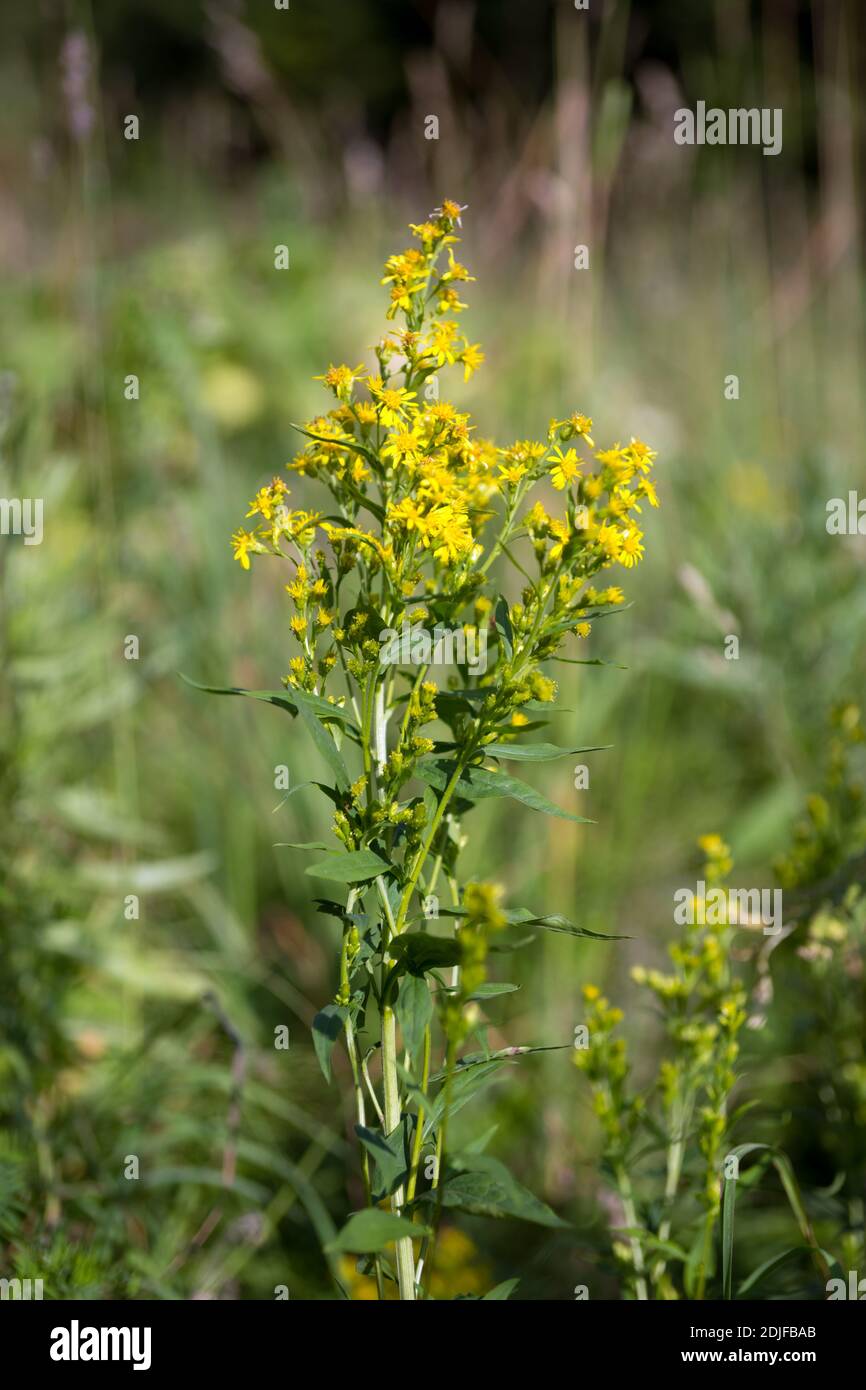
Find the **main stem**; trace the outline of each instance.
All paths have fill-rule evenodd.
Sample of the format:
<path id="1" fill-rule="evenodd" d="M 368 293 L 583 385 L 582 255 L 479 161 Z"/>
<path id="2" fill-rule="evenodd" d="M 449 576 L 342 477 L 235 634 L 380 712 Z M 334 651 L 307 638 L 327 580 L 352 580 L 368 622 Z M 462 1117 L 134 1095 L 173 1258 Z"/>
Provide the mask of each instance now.
<path id="1" fill-rule="evenodd" d="M 357 1123 L 362 1126 L 366 1126 L 366 1110 L 361 1071 L 351 1014 L 347 1014 L 344 1025 L 347 1050 L 353 1077 Z M 362 1145 L 361 1164 L 366 1203 L 368 1207 L 373 1207 L 373 1198 L 369 1160 L 369 1156 Z M 374 1258 L 378 1296 L 380 1300 L 384 1299 L 384 1288 L 380 1256 L 377 1252 Z M 346 938 L 344 933 L 340 971 L 341 985 L 348 989 L 348 971 L 346 955 Z M 359 891 L 354 887 L 349 894 L 346 905 L 346 915 L 351 912 Z"/>
<path id="2" fill-rule="evenodd" d="M 386 1003 L 382 1010 L 382 1056 L 385 1124 L 386 1135 L 392 1133 L 399 1126 L 401 1118 L 401 1107 L 397 1071 L 396 1024 L 393 1008 Z M 414 1258 L 411 1237 L 402 1237 L 396 1241 L 396 1258 L 400 1299 L 404 1301 L 415 1301 Z M 402 1185 L 391 1195 L 391 1208 L 396 1214 L 400 1214 L 404 1201 L 404 1190 Z"/>

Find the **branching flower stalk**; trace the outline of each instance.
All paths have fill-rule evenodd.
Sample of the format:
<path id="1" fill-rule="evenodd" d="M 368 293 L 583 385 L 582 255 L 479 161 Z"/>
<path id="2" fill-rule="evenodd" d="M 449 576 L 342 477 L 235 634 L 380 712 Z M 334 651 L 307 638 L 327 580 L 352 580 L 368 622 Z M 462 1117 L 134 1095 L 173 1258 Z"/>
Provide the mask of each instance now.
<path id="1" fill-rule="evenodd" d="M 444 1210 L 484 1209 L 478 1167 L 496 1160 L 451 1150 L 449 1116 L 455 1093 L 479 1058 L 494 1066 L 481 1031 L 488 942 L 516 923 L 544 930 L 553 920 L 527 909 L 504 910 L 495 884 L 461 884 L 457 870 L 465 815 L 480 799 L 503 795 L 563 819 L 582 820 L 502 769 L 511 760 L 545 761 L 585 750 L 526 741 L 552 714 L 558 687 L 546 669 L 570 639 L 585 643 L 595 622 L 622 607 L 622 589 L 596 580 L 615 563 L 631 570 L 645 553 L 638 517 L 659 503 L 651 477 L 655 453 L 639 439 L 596 451 L 590 418 L 577 412 L 551 421 L 545 437 L 500 447 L 477 434 L 467 415 L 439 396 L 440 372 L 457 365 L 468 381 L 485 356 L 459 329 L 462 287 L 473 278 L 454 255 L 463 208 L 448 201 L 412 230 L 414 244 L 385 263 L 389 329 L 374 349 L 376 368 L 332 364 L 320 379 L 334 396 L 334 407 L 298 428 L 306 443 L 286 467 L 290 476 L 325 490 L 317 511 L 293 507 L 283 476 L 260 488 L 231 543 L 243 569 L 263 555 L 288 566 L 289 632 L 295 645 L 281 691 L 244 692 L 279 705 L 304 724 L 331 776 L 318 786 L 331 806 L 337 847 L 306 870 L 349 890 L 344 903 L 320 898 L 318 907 L 343 923 L 338 992 L 314 1020 L 314 1043 L 327 1076 L 334 1042 L 343 1033 L 352 1071 L 368 1210 L 349 1217 L 334 1249 L 375 1257 L 380 1290 L 395 1280 L 403 1301 L 419 1296 L 414 1244 L 426 1241 L 425 1297 L 431 1285 L 437 1231 Z M 381 1127 L 371 1129 L 364 1087 L 377 1085 L 363 1058 L 381 1055 Z M 517 596 L 506 600 L 493 579 L 495 561 L 513 573 Z M 526 497 L 537 486 L 561 501 L 554 511 Z M 435 889 L 441 876 L 451 886 L 452 906 L 440 909 Z M 546 1207 L 529 1199 L 527 1219 L 558 1220 Z M 555 929 L 582 932 L 558 917 Z M 481 1054 L 465 1051 L 475 1037 Z"/>

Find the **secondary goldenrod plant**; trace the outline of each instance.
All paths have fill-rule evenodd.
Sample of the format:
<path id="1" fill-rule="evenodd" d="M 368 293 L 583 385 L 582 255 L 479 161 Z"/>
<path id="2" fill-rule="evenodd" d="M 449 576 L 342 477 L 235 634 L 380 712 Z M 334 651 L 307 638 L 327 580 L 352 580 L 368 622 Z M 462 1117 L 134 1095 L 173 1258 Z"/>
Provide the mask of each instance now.
<path id="1" fill-rule="evenodd" d="M 594 985 L 585 986 L 586 1024 L 573 1060 L 589 1079 L 602 1136 L 604 1166 L 620 1200 L 613 1247 L 628 1297 L 702 1300 L 717 1275 L 723 1297 L 732 1297 L 734 1211 L 741 1164 L 759 1165 L 749 1180 L 754 1183 L 765 1164 L 773 1163 L 801 1233 L 802 1245 L 766 1262 L 751 1273 L 738 1292 L 745 1294 L 789 1256 L 806 1251 L 823 1281 L 829 1277 L 830 1263 L 816 1241 L 791 1163 L 782 1149 L 762 1143 L 733 1143 L 733 1130 L 742 1111 L 730 1109 L 731 1094 L 737 1080 L 742 1030 L 748 1019 L 749 994 L 734 962 L 749 959 L 757 965 L 758 981 L 752 998 L 762 998 L 766 975 L 766 949 L 753 946 L 762 923 L 741 916 L 735 901 L 721 888 L 734 866 L 728 845 L 715 833 L 698 841 L 705 857 L 702 882 L 707 897 L 692 895 L 683 936 L 669 946 L 670 972 L 638 966 L 632 970 L 632 981 L 652 995 L 671 1049 L 645 1090 L 634 1089 L 626 1042 L 613 1034 L 623 1018 Z M 654 1160 L 660 1150 L 665 1155 L 661 1178 Z M 721 1224 L 721 1260 L 717 1259 L 716 1232 Z"/>
<path id="2" fill-rule="evenodd" d="M 739 1031 L 745 1021 L 745 990 L 731 975 L 730 952 L 734 928 L 723 913 L 721 924 L 687 926 L 685 936 L 668 948 L 673 968 L 670 973 L 636 966 L 631 978 L 653 995 L 665 1021 L 673 1056 L 663 1061 L 647 1096 L 630 1088 L 626 1042 L 612 1034 L 624 1015 L 611 1007 L 595 985 L 585 986 L 587 1045 L 575 1051 L 575 1062 L 591 1081 L 595 1111 L 602 1129 L 606 1163 L 622 1203 L 622 1226 L 629 1242 L 615 1244 L 627 1286 L 636 1298 L 676 1296 L 669 1271 L 670 1259 L 685 1260 L 685 1252 L 671 1241 L 672 1218 L 683 1178 L 688 1146 L 694 1146 L 701 1175 L 698 1187 L 700 1216 L 689 1273 L 688 1295 L 702 1298 L 712 1256 L 712 1240 L 720 1205 L 722 1148 L 727 1129 L 726 1101 L 735 1078 Z M 644 1149 L 652 1136 L 662 1139 L 666 1156 L 664 1185 L 657 1230 L 650 1230 L 638 1217 L 631 1172 L 638 1144 Z M 731 867 L 728 848 L 715 834 L 700 841 L 706 855 L 705 883 L 717 887 Z M 703 924 L 705 914 L 696 902 L 691 921 Z"/>
<path id="3" fill-rule="evenodd" d="M 834 1179 L 822 1202 L 827 1215 L 835 1217 L 842 1232 L 838 1253 L 842 1271 L 866 1271 L 866 1223 L 863 1198 L 866 1181 L 862 1136 L 866 1121 L 866 903 L 866 804 L 862 776 L 866 737 L 861 707 L 847 700 L 832 710 L 828 759 L 822 790 L 807 797 L 805 817 L 795 826 L 792 848 L 775 864 L 790 910 L 793 956 L 786 959 L 784 977 L 777 991 L 779 1010 L 789 1009 L 797 1022 L 798 1055 L 810 1059 L 805 1078 L 782 1097 L 782 1108 L 798 1118 L 802 1133 L 793 1123 L 789 1143 L 812 1146 L 818 1133 Z"/>
<path id="4" fill-rule="evenodd" d="M 643 556 L 640 509 L 658 502 L 650 475 L 655 455 L 641 440 L 595 452 L 590 418 L 578 413 L 551 421 L 546 436 L 499 448 L 476 433 L 469 416 L 439 397 L 439 372 L 459 364 L 468 380 L 484 357 L 459 329 L 462 286 L 473 278 L 455 256 L 462 208 L 449 201 L 412 230 L 415 243 L 386 262 L 390 329 L 375 348 L 377 369 L 332 364 L 320 379 L 336 398 L 333 408 L 299 428 L 306 441 L 287 472 L 321 484 L 326 497 L 319 510 L 294 509 L 282 476 L 260 489 L 247 512 L 256 521 L 232 536 L 236 559 L 248 570 L 253 557 L 275 558 L 285 567 L 293 648 L 282 692 L 247 692 L 300 716 L 333 779 L 317 785 L 331 804 L 337 848 L 309 865 L 308 875 L 346 886 L 346 901 L 319 900 L 343 925 L 338 988 L 314 1023 L 314 1041 L 326 1076 L 335 1042 L 342 1034 L 353 1076 L 367 1209 L 353 1215 L 330 1247 L 330 1255 L 358 1253 L 383 1297 L 395 1275 L 402 1300 L 430 1295 L 437 1229 L 444 1207 L 559 1224 L 556 1215 L 517 1184 L 498 1161 L 479 1152 L 450 1152 L 448 1119 L 497 1068 L 529 1047 L 496 1053 L 466 1050 L 479 1022 L 479 1005 L 498 991 L 486 978 L 489 943 L 516 925 L 585 934 L 561 917 L 501 908 L 497 886 L 461 882 L 458 869 L 463 817 L 478 800 L 504 796 L 551 815 L 580 820 L 501 768 L 509 761 L 542 762 L 581 750 L 526 740 L 552 710 L 558 686 L 545 669 L 570 637 L 586 640 L 594 620 L 618 609 L 624 594 L 596 580 L 615 563 L 631 569 Z M 492 580 L 495 561 L 512 566 L 521 586 L 518 600 L 508 603 Z M 528 494 L 539 485 L 562 502 L 553 513 Z M 438 907 L 440 883 L 447 889 L 449 907 Z"/>

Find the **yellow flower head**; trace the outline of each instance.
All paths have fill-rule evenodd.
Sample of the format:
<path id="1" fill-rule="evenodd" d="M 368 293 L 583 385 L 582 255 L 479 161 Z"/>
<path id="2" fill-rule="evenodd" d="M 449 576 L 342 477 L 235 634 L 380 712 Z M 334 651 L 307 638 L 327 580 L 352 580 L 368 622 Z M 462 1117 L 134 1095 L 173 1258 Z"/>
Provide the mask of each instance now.
<path id="1" fill-rule="evenodd" d="M 459 359 L 464 367 L 464 381 L 468 381 L 485 359 L 485 355 L 481 350 L 479 344 L 471 345 L 467 343 L 460 355 Z"/>
<path id="2" fill-rule="evenodd" d="M 642 533 L 634 526 L 622 532 L 618 559 L 626 569 L 635 566 L 643 556 L 644 550 L 642 543 Z"/>
<path id="3" fill-rule="evenodd" d="M 400 423 L 405 419 L 416 413 L 418 408 L 415 402 L 417 393 L 403 388 L 384 385 L 380 376 L 369 378 L 368 386 L 375 402 L 379 420 L 384 426 L 392 426 Z"/>
<path id="4" fill-rule="evenodd" d="M 558 445 L 550 454 L 554 462 L 551 472 L 551 480 L 555 489 L 562 491 L 579 476 L 581 464 L 575 449 L 573 447 L 564 453 Z"/>
<path id="5" fill-rule="evenodd" d="M 232 536 L 231 540 L 235 559 L 239 561 L 245 571 L 250 569 L 249 553 L 264 553 L 264 548 L 254 535 L 240 527 Z"/>
<path id="6" fill-rule="evenodd" d="M 363 379 L 364 365 L 360 364 L 353 369 L 343 363 L 337 367 L 332 364 L 323 375 L 313 378 L 324 382 L 327 387 L 332 390 L 338 399 L 345 402 L 350 399 L 355 382 Z"/>

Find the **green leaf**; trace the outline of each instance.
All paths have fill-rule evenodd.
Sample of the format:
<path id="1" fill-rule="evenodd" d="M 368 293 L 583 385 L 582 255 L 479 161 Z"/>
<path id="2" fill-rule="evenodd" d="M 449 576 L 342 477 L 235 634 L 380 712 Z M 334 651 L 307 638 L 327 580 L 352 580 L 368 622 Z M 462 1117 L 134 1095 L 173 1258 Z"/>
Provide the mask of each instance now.
<path id="1" fill-rule="evenodd" d="M 285 709 L 294 716 L 297 712 L 297 708 L 290 698 L 286 690 L 279 691 L 263 690 L 256 691 L 237 687 L 216 687 L 195 681 L 188 677 L 183 672 L 178 672 L 180 679 L 193 688 L 206 693 L 212 693 L 218 695 L 231 695 L 244 696 L 272 704 Z"/>
<path id="2" fill-rule="evenodd" d="M 548 633 L 565 633 L 570 631 L 574 628 L 576 621 L 582 622 L 613 615 L 627 611 L 632 607 L 632 603 L 616 605 L 589 607 L 582 609 L 571 610 L 567 616 L 549 628 Z"/>
<path id="3" fill-rule="evenodd" d="M 516 1180 L 499 1160 L 485 1154 L 465 1154 L 453 1156 L 441 1190 L 441 1198 L 444 1206 L 459 1209 L 471 1214 L 497 1218 L 510 1217 L 553 1228 L 566 1228 L 567 1224 Z M 436 1200 L 436 1192 L 425 1193 L 421 1201 Z"/>
<path id="4" fill-rule="evenodd" d="M 740 1283 L 737 1292 L 737 1298 L 742 1297 L 751 1291 L 768 1276 L 804 1253 L 810 1253 L 807 1246 L 796 1246 L 772 1257 L 764 1262 Z"/>
<path id="5" fill-rule="evenodd" d="M 457 965 L 462 958 L 462 950 L 460 942 L 453 938 L 435 937 L 423 932 L 414 932 L 401 935 L 391 941 L 388 948 L 391 955 L 410 975 L 422 977 L 426 971 Z"/>
<path id="6" fill-rule="evenodd" d="M 323 702 L 305 692 L 294 689 L 292 693 L 297 705 L 298 711 L 317 748 L 332 770 L 338 787 L 342 790 L 348 789 L 350 782 L 349 774 L 344 760 L 334 740 L 322 721 L 323 715 L 320 707 Z"/>
<path id="7" fill-rule="evenodd" d="M 507 660 L 511 660 L 513 653 L 513 631 L 508 603 L 504 597 L 500 595 L 496 604 L 494 614 L 494 623 L 502 644 Z"/>
<path id="8" fill-rule="evenodd" d="M 515 909 L 506 911 L 505 915 L 511 925 L 536 927 L 549 931 L 567 934 L 572 936 L 605 941 L 632 939 L 628 936 L 597 932 L 590 929 L 578 926 L 561 914 L 536 915 L 527 909 Z"/>
<path id="9" fill-rule="evenodd" d="M 816 1241 L 802 1198 L 794 1170 L 788 1157 L 781 1149 L 762 1143 L 746 1143 L 734 1147 L 728 1156 L 738 1160 L 751 1156 L 767 1156 L 775 1167 L 802 1236 L 812 1255 L 813 1261 L 824 1283 L 830 1276 L 826 1257 Z M 733 1296 L 732 1285 L 734 1238 L 734 1219 L 738 1179 L 726 1178 L 723 1188 L 721 1206 L 722 1262 L 723 1297 L 730 1300 Z"/>
<path id="10" fill-rule="evenodd" d="M 412 1117 L 405 1115 L 392 1133 L 386 1136 L 380 1131 L 356 1124 L 355 1131 L 362 1143 L 374 1160 L 375 1169 L 373 1186 L 377 1201 L 389 1195 L 402 1185 L 408 1176 L 409 1166 L 409 1128 Z"/>
<path id="11" fill-rule="evenodd" d="M 372 850 L 364 849 L 356 851 L 336 852 L 326 860 L 320 861 L 307 867 L 305 873 L 310 876 L 324 878 L 337 882 L 352 884 L 367 881 L 389 871 L 389 865 Z"/>
<path id="12" fill-rule="evenodd" d="M 489 982 L 481 985 L 470 995 L 467 1002 L 478 1001 L 501 996 L 519 990 L 520 986 L 514 984 Z"/>
<path id="13" fill-rule="evenodd" d="M 431 1020 L 433 1012 L 433 1003 L 430 990 L 422 975 L 411 973 L 405 976 L 401 983 L 396 1005 L 396 1014 L 402 1033 L 404 1045 L 413 1059 L 420 1056 L 423 1044 L 424 1033 Z"/>
<path id="14" fill-rule="evenodd" d="M 520 1281 L 519 1278 L 513 1278 L 502 1282 L 496 1286 L 483 1296 L 482 1301 L 498 1301 L 507 1300 L 511 1294 L 518 1286 Z"/>
<path id="15" fill-rule="evenodd" d="M 602 933 L 578 926 L 561 914 L 538 915 L 526 908 L 508 909 L 504 914 L 509 924 L 515 926 L 527 926 L 594 940 L 608 941 L 630 939 L 628 936 Z M 452 909 L 439 907 L 439 916 L 461 918 L 467 915 L 465 909 Z M 502 948 L 494 944 L 490 949 L 495 951 Z"/>
<path id="16" fill-rule="evenodd" d="M 685 1262 L 689 1259 L 688 1254 L 682 1247 L 671 1241 L 661 1239 L 641 1227 L 624 1227 L 616 1226 L 616 1234 L 624 1236 L 633 1237 L 639 1239 L 645 1248 L 670 1260 Z"/>
<path id="17" fill-rule="evenodd" d="M 348 437 L 339 441 L 344 448 L 360 453 L 374 465 L 378 465 L 378 458 L 369 447 Z M 327 436 L 318 434 L 299 424 L 291 422 L 293 428 L 301 434 L 317 442 L 334 443 L 333 439 L 329 440 Z M 381 519 L 384 515 L 384 508 L 378 507 L 377 512 Z M 336 518 L 344 524 L 345 520 L 341 518 Z"/>
<path id="18" fill-rule="evenodd" d="M 494 1124 L 481 1134 L 467 1144 L 463 1152 L 472 1154 L 484 1152 L 500 1128 L 499 1124 Z"/>
<path id="19" fill-rule="evenodd" d="M 337 851 L 332 851 L 331 847 L 324 842 L 320 841 L 311 841 L 309 842 L 275 842 L 274 847 L 289 847 L 294 849 L 307 850 L 313 849 L 326 851 L 334 853 L 340 853 Z"/>
<path id="20" fill-rule="evenodd" d="M 477 767 L 467 768 L 454 789 L 456 796 L 472 802 L 495 797 L 510 797 L 534 809 L 556 817 L 579 823 L 596 823 L 587 818 L 562 810 L 529 785 L 500 771 Z M 454 763 L 442 763 L 422 758 L 415 767 L 415 776 L 440 790 L 446 786 L 453 772 Z"/>
<path id="21" fill-rule="evenodd" d="M 266 690 L 253 690 L 237 687 L 215 687 L 197 682 L 179 672 L 177 673 L 186 684 L 197 690 L 218 695 L 231 695 L 244 696 L 272 704 L 285 709 L 295 717 L 299 712 L 295 697 L 299 692 L 287 689 L 278 691 Z M 352 713 L 317 696 L 304 692 L 304 696 L 310 707 L 317 710 L 323 717 L 346 725 L 357 730 L 357 725 Z"/>
<path id="22" fill-rule="evenodd" d="M 559 656 L 552 656 L 550 659 L 554 661 L 569 664 L 592 666 L 609 666 L 623 670 L 629 669 L 622 664 L 614 661 L 597 658 L 585 659 L 571 658 Z"/>
<path id="23" fill-rule="evenodd" d="M 523 1045 L 509 1046 L 494 1052 L 484 1052 L 466 1055 L 459 1060 L 454 1071 L 455 1077 L 459 1078 L 465 1073 L 492 1063 L 515 1062 L 528 1055 L 550 1051 L 569 1050 L 570 1043 L 549 1045 Z M 443 1069 L 430 1078 L 431 1085 L 443 1081 L 448 1071 Z"/>
<path id="24" fill-rule="evenodd" d="M 521 703 L 520 708 L 521 712 L 528 711 L 542 713 L 548 716 L 565 713 L 573 713 L 577 712 L 573 708 L 560 706 L 549 701 L 535 700 L 534 699 Z M 521 729 L 526 730 L 529 726 L 523 725 Z M 511 726 L 504 726 L 510 729 Z"/>
<path id="25" fill-rule="evenodd" d="M 331 1003 L 315 1015 L 312 1024 L 312 1032 L 314 1048 L 325 1079 L 330 1083 L 331 1077 L 331 1054 L 334 1046 L 343 1029 L 349 1011 L 347 1007 L 335 1003 Z"/>
<path id="26" fill-rule="evenodd" d="M 530 761 L 534 762 L 549 761 L 565 756 L 569 756 L 608 749 L 613 745 L 601 745 L 586 747 L 566 748 L 548 743 L 522 744 L 516 743 L 493 743 L 485 746 L 483 750 L 485 756 L 490 756 L 505 760 Z"/>
<path id="27" fill-rule="evenodd" d="M 346 905 L 324 898 L 315 898 L 314 902 L 317 909 L 322 914 L 332 916 L 345 923 L 350 922 L 360 928 L 366 928 L 369 923 L 369 914 L 362 912 L 347 912 Z"/>
<path id="28" fill-rule="evenodd" d="M 451 1093 L 449 1103 L 449 1114 L 453 1116 L 491 1082 L 507 1061 L 502 1057 L 491 1057 L 468 1063 L 461 1063 L 455 1070 L 451 1085 Z M 424 1134 L 425 1139 L 437 1128 L 445 1108 L 445 1088 L 443 1085 L 434 1101 L 428 1106 L 425 1117 Z M 444 1079 L 444 1073 L 431 1079 L 431 1084 Z"/>
<path id="29" fill-rule="evenodd" d="M 393 1242 L 405 1236 L 420 1238 L 431 1234 L 430 1229 L 388 1212 L 372 1209 L 366 1209 L 352 1214 L 342 1229 L 325 1248 L 327 1253 L 374 1253 L 383 1249 Z"/>

